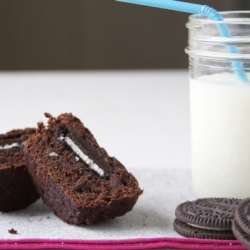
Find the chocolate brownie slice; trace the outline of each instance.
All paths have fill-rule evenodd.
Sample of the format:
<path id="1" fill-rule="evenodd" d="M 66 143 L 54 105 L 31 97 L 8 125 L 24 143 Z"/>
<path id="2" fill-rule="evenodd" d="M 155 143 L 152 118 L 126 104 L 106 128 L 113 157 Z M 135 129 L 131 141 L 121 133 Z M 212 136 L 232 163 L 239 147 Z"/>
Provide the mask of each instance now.
<path id="1" fill-rule="evenodd" d="M 35 187 L 29 174 L 26 165 L 25 158 L 23 152 L 23 143 L 27 140 L 29 136 L 35 133 L 35 129 L 29 128 L 21 129 L 9 131 L 8 133 L 0 135 L 0 194 L 0 211 L 5 212 L 12 211 L 24 208 L 36 201 L 39 197 Z"/>
<path id="2" fill-rule="evenodd" d="M 57 216 L 66 222 L 72 224 L 90 224 L 104 219 L 108 219 L 123 215 L 132 209 L 142 191 L 140 189 L 137 181 L 133 175 L 127 172 L 125 168 L 117 159 L 110 157 L 104 149 L 100 147 L 91 132 L 83 125 L 81 121 L 70 113 L 62 114 L 56 118 L 45 112 L 46 117 L 49 118 L 47 127 L 42 123 L 38 123 L 38 128 L 36 134 L 29 138 L 25 146 L 25 153 L 28 164 L 29 171 L 38 190 L 45 204 L 49 206 Z"/>

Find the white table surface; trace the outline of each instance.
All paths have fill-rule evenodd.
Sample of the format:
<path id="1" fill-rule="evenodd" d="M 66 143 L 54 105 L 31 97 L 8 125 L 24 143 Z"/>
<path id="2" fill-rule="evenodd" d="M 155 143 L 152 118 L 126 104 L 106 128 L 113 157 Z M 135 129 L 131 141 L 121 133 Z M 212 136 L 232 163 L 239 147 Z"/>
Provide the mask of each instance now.
<path id="1" fill-rule="evenodd" d="M 101 146 L 105 148 L 109 154 L 116 157 L 130 170 L 134 168 L 190 168 L 190 135 L 189 112 L 188 71 L 169 71 L 93 71 L 47 72 L 0 72 L 0 98 L 2 105 L 0 112 L 0 134 L 15 128 L 31 127 L 36 126 L 38 121 L 45 121 L 43 113 L 48 112 L 55 116 L 63 112 L 70 112 L 79 117 L 92 132 Z"/>
<path id="2" fill-rule="evenodd" d="M 43 113 L 48 112 L 55 116 L 63 112 L 70 112 L 79 117 L 92 132 L 101 146 L 118 159 L 136 176 L 144 192 L 132 211 L 121 217 L 89 227 L 84 226 L 78 227 L 69 225 L 56 218 L 40 200 L 26 209 L 7 214 L 1 213 L 0 239 L 45 238 L 76 239 L 108 239 L 164 237 L 180 237 L 172 228 L 175 207 L 181 202 L 194 198 L 192 191 L 190 173 L 188 169 L 190 165 L 190 136 L 189 113 L 188 70 L 184 71 L 114 71 L 54 72 L 16 72 L 0 73 L 0 98 L 2 105 L 0 112 L 0 134 L 15 128 L 32 127 L 39 121 L 45 121 Z M 18 231 L 18 235 L 12 235 L 7 232 L 11 227 Z"/>
<path id="3" fill-rule="evenodd" d="M 0 110 L 0 134 L 15 128 L 32 127 L 39 121 L 44 120 L 43 112 L 49 112 L 55 116 L 63 112 L 71 112 L 80 118 L 95 136 L 100 145 L 106 149 L 109 154 L 119 159 L 138 180 L 141 188 L 144 190 L 143 194 L 138 200 L 132 211 L 121 217 L 89 226 L 83 225 L 79 226 L 69 225 L 56 217 L 40 200 L 25 209 L 9 213 L 0 213 L 0 244 L 5 244 L 6 240 L 11 240 L 15 247 L 17 239 L 44 239 L 45 243 L 48 239 L 73 240 L 152 238 L 167 237 L 171 241 L 163 246 L 172 246 L 172 239 L 182 238 L 173 229 L 174 213 L 176 206 L 182 202 L 195 199 L 191 183 L 191 174 L 189 170 L 191 162 L 190 149 L 189 103 L 188 82 L 188 70 L 184 71 L 136 71 L 74 72 L 44 72 L 0 73 L 0 98 L 2 106 Z M 7 232 L 13 227 L 18 233 L 14 235 Z"/>

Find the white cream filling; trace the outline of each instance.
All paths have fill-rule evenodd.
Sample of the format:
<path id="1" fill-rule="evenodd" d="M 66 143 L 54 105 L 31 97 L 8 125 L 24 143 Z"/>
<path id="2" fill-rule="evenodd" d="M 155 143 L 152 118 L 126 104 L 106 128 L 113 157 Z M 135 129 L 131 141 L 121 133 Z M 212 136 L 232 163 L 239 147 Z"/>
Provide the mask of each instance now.
<path id="1" fill-rule="evenodd" d="M 230 231 L 230 229 L 220 228 L 208 227 L 196 225 L 190 223 L 186 223 L 189 225 L 196 228 L 207 230 L 222 231 Z"/>
<path id="2" fill-rule="evenodd" d="M 8 144 L 1 146 L 0 145 L 0 150 L 7 150 L 12 148 L 17 147 L 21 148 L 22 144 L 18 143 L 11 143 L 13 144 Z"/>
<path id="3" fill-rule="evenodd" d="M 48 155 L 51 157 L 58 157 L 58 154 L 54 152 L 52 152 Z"/>
<path id="4" fill-rule="evenodd" d="M 61 135 L 58 139 L 58 140 L 63 141 L 67 142 L 66 143 L 75 153 L 76 154 L 93 170 L 97 172 L 100 176 L 104 176 L 104 171 L 96 164 L 95 164 L 93 160 L 89 158 L 86 154 L 83 153 L 79 147 L 75 144 L 73 140 L 72 140 L 67 136 L 65 136 L 65 137 Z"/>

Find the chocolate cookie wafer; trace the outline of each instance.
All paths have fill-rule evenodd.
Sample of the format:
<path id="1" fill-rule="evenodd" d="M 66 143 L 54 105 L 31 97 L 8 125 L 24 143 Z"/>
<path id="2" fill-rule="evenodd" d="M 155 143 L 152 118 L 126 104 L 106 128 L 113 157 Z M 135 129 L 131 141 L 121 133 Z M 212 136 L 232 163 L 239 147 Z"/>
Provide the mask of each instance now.
<path id="1" fill-rule="evenodd" d="M 241 243 L 249 249 L 250 249 L 250 197 L 245 199 L 240 202 L 236 209 L 233 223 L 232 228 L 234 235 Z"/>
<path id="2" fill-rule="evenodd" d="M 39 196 L 28 172 L 23 151 L 23 146 L 25 142 L 29 136 L 35 133 L 35 129 L 31 128 L 24 129 L 20 129 L 12 130 L 4 134 L 0 134 L 0 194 L 0 211 L 5 212 L 12 211 L 24 208 L 37 200 Z"/>
<path id="3" fill-rule="evenodd" d="M 185 237 L 197 238 L 212 239 L 233 239 L 235 238 L 232 232 L 231 228 L 235 210 L 240 201 L 239 199 L 215 198 L 207 198 L 205 199 L 200 199 L 193 201 L 188 201 L 178 205 L 175 212 L 176 218 L 174 222 L 174 227 L 175 231 Z"/>

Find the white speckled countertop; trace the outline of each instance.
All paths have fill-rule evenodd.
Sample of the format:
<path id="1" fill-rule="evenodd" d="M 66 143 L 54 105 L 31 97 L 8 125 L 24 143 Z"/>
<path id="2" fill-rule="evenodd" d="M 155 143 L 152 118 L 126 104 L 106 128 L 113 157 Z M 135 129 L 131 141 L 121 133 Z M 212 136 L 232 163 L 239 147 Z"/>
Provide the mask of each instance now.
<path id="1" fill-rule="evenodd" d="M 0 98 L 2 105 L 0 112 L 1 121 L 0 126 L 0 134 L 14 128 L 33 127 L 39 121 L 44 120 L 43 112 L 49 112 L 55 116 L 63 112 L 70 112 L 79 117 L 92 132 L 101 146 L 118 159 L 136 176 L 144 193 L 139 199 L 133 210 L 122 217 L 89 226 L 74 226 L 66 224 L 53 215 L 45 205 L 40 200 L 26 209 L 10 213 L 0 213 L 0 239 L 26 239 L 33 238 L 62 239 L 115 239 L 165 237 L 179 237 L 173 230 L 174 210 L 179 203 L 194 198 L 192 190 L 190 172 L 190 137 L 189 114 L 188 71 L 143 71 L 69 72 L 32 72 L 0 73 Z M 8 230 L 12 228 L 17 230 L 18 234 L 9 234 Z"/>
<path id="2" fill-rule="evenodd" d="M 189 99 L 188 84 L 188 71 L 110 71 L 98 72 L 94 71 L 88 72 L 44 72 L 0 73 L 0 98 L 2 105 L 0 112 L 1 121 L 0 126 L 0 133 L 5 133 L 7 130 L 29 126 L 36 126 L 37 122 L 44 119 L 43 112 L 49 112 L 55 116 L 63 112 L 70 112 L 79 117 L 95 136 L 101 146 L 121 161 L 124 165 L 133 168 L 153 167 L 174 168 L 190 168 L 190 153 Z"/>
<path id="3" fill-rule="evenodd" d="M 0 239 L 34 238 L 60 239 L 121 239 L 136 238 L 175 237 L 180 237 L 173 229 L 172 225 L 174 218 L 175 207 L 184 200 L 195 198 L 192 192 L 190 178 L 190 174 L 188 170 L 173 169 L 157 170 L 153 168 L 149 169 L 144 169 L 136 169 L 132 172 L 137 178 L 144 192 L 140 197 L 133 210 L 121 217 L 88 226 L 85 225 L 79 226 L 68 225 L 56 217 L 40 200 L 27 208 L 16 212 L 6 213 L 0 213 L 1 222 L 0 225 Z M 8 230 L 12 228 L 16 230 L 19 234 L 9 234 Z"/>

